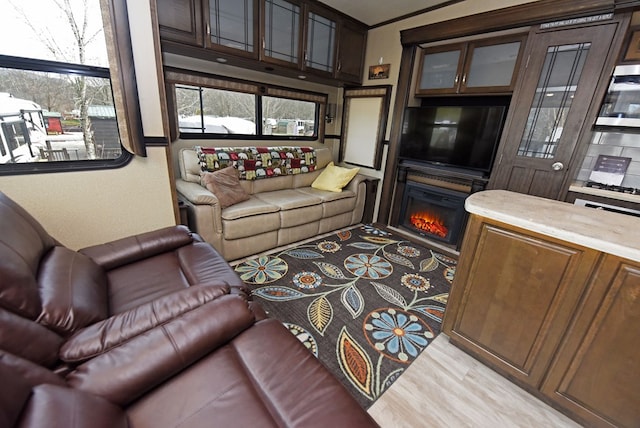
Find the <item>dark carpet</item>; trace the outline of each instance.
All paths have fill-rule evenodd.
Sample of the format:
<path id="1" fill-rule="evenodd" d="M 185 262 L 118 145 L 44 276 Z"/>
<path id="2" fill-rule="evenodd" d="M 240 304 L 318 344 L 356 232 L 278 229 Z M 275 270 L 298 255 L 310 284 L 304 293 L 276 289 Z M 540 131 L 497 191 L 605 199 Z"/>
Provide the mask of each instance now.
<path id="1" fill-rule="evenodd" d="M 254 299 L 262 305 L 270 316 L 279 320 L 342 381 L 364 408 L 368 408 L 392 384 L 439 333 L 451 283 L 455 272 L 456 260 L 435 251 L 401 239 L 388 230 L 368 225 L 361 225 L 354 228 L 343 230 L 320 239 L 268 255 L 253 258 L 236 265 L 235 270 L 251 288 Z"/>

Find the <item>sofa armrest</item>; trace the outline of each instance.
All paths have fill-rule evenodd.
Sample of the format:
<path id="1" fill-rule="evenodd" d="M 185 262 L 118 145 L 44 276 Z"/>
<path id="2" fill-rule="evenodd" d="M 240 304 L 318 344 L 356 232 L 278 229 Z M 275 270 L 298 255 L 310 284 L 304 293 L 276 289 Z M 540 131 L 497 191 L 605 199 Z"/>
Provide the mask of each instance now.
<path id="1" fill-rule="evenodd" d="M 101 396 L 114 403 L 126 405 L 204 356 L 225 344 L 254 323 L 254 316 L 245 299 L 237 295 L 226 295 L 198 307 L 162 325 L 152 329 L 84 363 L 67 375 L 67 381 L 70 386 Z"/>
<path id="2" fill-rule="evenodd" d="M 360 183 L 364 183 L 368 178 L 368 177 L 362 174 L 356 174 L 344 189 L 350 190 L 357 194 L 358 194 L 359 190 L 359 187 Z"/>
<path id="3" fill-rule="evenodd" d="M 181 179 L 176 179 L 176 191 L 188 201 L 195 205 L 206 205 L 219 206 L 219 202 L 217 197 L 214 194 L 204 187 L 196 183 L 186 181 Z"/>
<path id="4" fill-rule="evenodd" d="M 172 293 L 127 311 L 115 315 L 80 330 L 73 335 L 64 343 L 59 352 L 59 358 L 66 363 L 78 364 L 104 353 L 128 341 L 137 336 L 166 323 L 200 306 L 230 293 L 230 288 L 226 286 L 214 286 L 198 285 Z"/>
<path id="5" fill-rule="evenodd" d="M 199 240 L 199 236 L 194 236 L 186 226 L 180 225 L 176 226 L 172 226 L 94 246 L 79 250 L 79 252 L 88 256 L 105 269 L 109 270 L 166 252 L 171 251 Z"/>

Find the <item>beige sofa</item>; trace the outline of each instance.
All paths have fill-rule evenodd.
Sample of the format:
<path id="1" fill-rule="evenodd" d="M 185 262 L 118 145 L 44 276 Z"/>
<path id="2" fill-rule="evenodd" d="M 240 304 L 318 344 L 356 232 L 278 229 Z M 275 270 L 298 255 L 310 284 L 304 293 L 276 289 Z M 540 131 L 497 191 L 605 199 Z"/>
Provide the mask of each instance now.
<path id="1" fill-rule="evenodd" d="M 275 177 L 250 181 L 241 180 L 242 187 L 251 195 L 250 199 L 222 209 L 215 195 L 200 184 L 201 168 L 195 148 L 182 148 L 178 153 L 180 177 L 176 181 L 178 197 L 184 203 L 189 214 L 190 227 L 218 250 L 228 262 L 361 222 L 365 203 L 366 191 L 365 176 L 358 173 L 341 192 L 330 192 L 312 188 L 311 184 L 333 159 L 329 148 L 316 148 L 316 170 L 308 173 Z"/>

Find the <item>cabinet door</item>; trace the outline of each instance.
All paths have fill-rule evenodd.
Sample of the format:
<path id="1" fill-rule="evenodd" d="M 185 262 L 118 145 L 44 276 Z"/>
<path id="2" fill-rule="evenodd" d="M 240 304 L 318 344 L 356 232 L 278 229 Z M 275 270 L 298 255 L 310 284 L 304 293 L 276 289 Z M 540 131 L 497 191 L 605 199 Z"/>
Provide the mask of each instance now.
<path id="1" fill-rule="evenodd" d="M 204 0 L 207 13 L 207 28 L 205 40 L 205 46 L 216 50 L 230 52 L 236 55 L 258 58 L 256 46 L 258 38 L 258 7 L 257 0 Z"/>
<path id="2" fill-rule="evenodd" d="M 449 335 L 453 343 L 466 350 L 488 365 L 527 386 L 538 388 L 571 315 L 598 256 L 597 252 L 521 231 L 485 222 L 473 214 L 466 233 L 443 325 L 443 331 Z"/>
<path id="3" fill-rule="evenodd" d="M 336 49 L 336 31 L 337 19 L 320 10 L 310 6 L 309 5 L 306 20 L 306 33 L 305 68 L 319 71 L 330 76 L 334 73 Z"/>
<path id="4" fill-rule="evenodd" d="M 466 50 L 466 44 L 456 44 L 424 49 L 421 58 L 419 74 L 420 78 L 416 92 L 417 95 L 432 94 L 438 94 L 457 93 L 464 63 L 464 57 Z"/>
<path id="5" fill-rule="evenodd" d="M 637 427 L 640 422 L 640 354 L 638 350 L 638 343 L 640 328 L 640 264 L 608 255 L 596 276 L 576 316 L 576 320 L 551 369 L 542 390 L 550 399 L 583 419 L 589 427 Z"/>
<path id="6" fill-rule="evenodd" d="M 338 53 L 338 62 L 336 68 L 336 78 L 345 81 L 350 81 L 356 83 L 361 83 L 366 48 L 367 32 L 366 28 L 360 28 L 349 22 L 344 20 L 340 23 L 339 30 Z"/>
<path id="7" fill-rule="evenodd" d="M 520 74 L 520 85 L 515 89 L 497 160 L 488 188 L 509 190 L 558 200 L 563 191 L 562 186 L 582 128 L 585 124 L 587 113 L 596 95 L 594 90 L 598 85 L 618 23 L 613 23 L 541 33 L 531 33 L 527 44 L 531 47 L 524 70 Z"/>
<path id="8" fill-rule="evenodd" d="M 508 93 L 513 91 L 524 43 L 526 36 L 521 36 L 504 38 L 500 41 L 493 39 L 474 42 L 470 43 L 467 50 L 466 61 L 460 86 L 460 93 Z"/>
<path id="9" fill-rule="evenodd" d="M 202 5 L 200 0 L 156 0 L 157 11 L 160 33 L 162 40 L 167 40 L 199 46 L 203 45 Z"/>
<path id="10" fill-rule="evenodd" d="M 267 62 L 271 62 L 298 67 L 301 67 L 301 42 L 302 36 L 301 32 L 302 24 L 301 14 L 302 14 L 301 6 L 297 1 L 277 0 L 264 0 L 264 23 L 263 46 L 263 59 Z"/>

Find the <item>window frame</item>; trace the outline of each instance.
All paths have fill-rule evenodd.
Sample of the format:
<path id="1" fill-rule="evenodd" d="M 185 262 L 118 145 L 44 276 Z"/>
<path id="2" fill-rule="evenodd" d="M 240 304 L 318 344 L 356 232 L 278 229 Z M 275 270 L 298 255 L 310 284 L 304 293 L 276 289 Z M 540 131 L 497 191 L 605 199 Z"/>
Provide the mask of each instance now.
<path id="1" fill-rule="evenodd" d="M 120 168 L 130 163 L 135 155 L 146 157 L 146 151 L 133 57 L 126 0 L 100 0 L 100 6 L 103 17 L 103 28 L 109 61 L 109 68 L 5 55 L 0 55 L 0 66 L 33 71 L 72 74 L 91 77 L 105 77 L 110 80 L 122 154 L 118 158 L 112 159 L 73 160 L 58 162 L 41 162 L 0 164 L 0 176 L 5 176 L 50 173 L 103 170 Z"/>
<path id="2" fill-rule="evenodd" d="M 165 79 L 171 140 L 174 141 L 178 138 L 185 140 L 207 140 L 211 139 L 222 140 L 277 141 L 317 141 L 322 142 L 324 139 L 325 125 L 324 119 L 326 112 L 329 94 L 320 93 L 237 79 L 169 67 L 165 67 Z M 175 89 L 177 85 L 185 85 L 195 87 L 201 87 L 233 91 L 252 94 L 256 97 L 255 107 L 256 111 L 256 135 L 243 134 L 189 133 L 179 132 Z M 285 135 L 262 135 L 262 126 L 258 126 L 262 122 L 262 96 L 312 102 L 317 104 L 314 117 L 317 131 L 313 136 Z"/>

